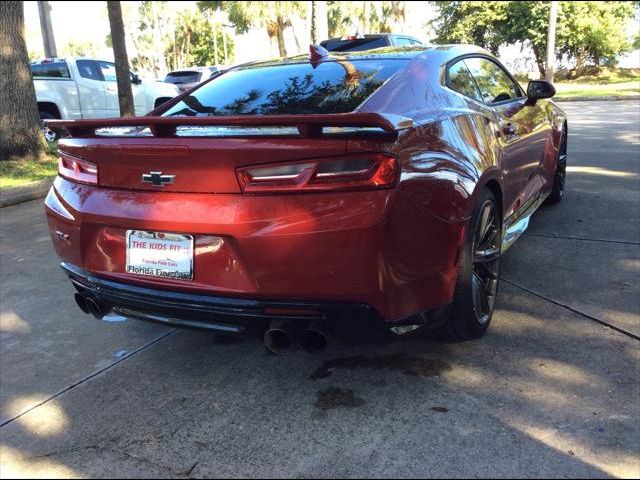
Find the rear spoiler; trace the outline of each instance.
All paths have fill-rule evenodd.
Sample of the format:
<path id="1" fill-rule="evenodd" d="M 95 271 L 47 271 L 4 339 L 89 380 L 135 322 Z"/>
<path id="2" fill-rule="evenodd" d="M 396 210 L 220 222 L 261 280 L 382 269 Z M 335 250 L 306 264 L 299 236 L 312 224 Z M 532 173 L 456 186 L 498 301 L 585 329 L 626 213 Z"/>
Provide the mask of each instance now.
<path id="1" fill-rule="evenodd" d="M 107 128 L 140 127 L 148 127 L 153 135 L 157 137 L 175 137 L 178 127 L 205 127 L 209 126 L 230 127 L 296 127 L 302 136 L 321 136 L 323 127 L 335 127 L 378 128 L 387 133 L 394 133 L 413 126 L 413 120 L 398 115 L 361 112 L 353 113 L 297 115 L 258 115 L 197 117 L 181 116 L 170 117 L 152 116 L 73 120 L 50 120 L 44 121 L 47 127 L 63 135 L 67 133 L 73 137 L 95 137 L 97 129 Z"/>

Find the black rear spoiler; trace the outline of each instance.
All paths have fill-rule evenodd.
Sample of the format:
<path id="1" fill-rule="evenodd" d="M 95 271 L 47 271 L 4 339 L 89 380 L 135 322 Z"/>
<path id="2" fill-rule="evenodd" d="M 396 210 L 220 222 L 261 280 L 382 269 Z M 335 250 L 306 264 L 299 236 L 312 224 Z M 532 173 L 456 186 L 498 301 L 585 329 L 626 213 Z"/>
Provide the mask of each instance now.
<path id="1" fill-rule="evenodd" d="M 149 128 L 154 137 L 175 137 L 178 127 L 204 127 L 208 126 L 231 127 L 296 127 L 302 136 L 314 136 L 321 135 L 323 127 L 343 127 L 378 128 L 387 133 L 394 133 L 413 126 L 413 121 L 409 118 L 396 115 L 361 112 L 352 113 L 299 115 L 257 115 L 196 117 L 182 116 L 165 117 L 159 116 L 125 117 L 120 118 L 73 120 L 48 120 L 44 123 L 51 129 L 63 135 L 67 133 L 73 137 L 95 137 L 97 129 L 108 128 L 136 127 Z"/>

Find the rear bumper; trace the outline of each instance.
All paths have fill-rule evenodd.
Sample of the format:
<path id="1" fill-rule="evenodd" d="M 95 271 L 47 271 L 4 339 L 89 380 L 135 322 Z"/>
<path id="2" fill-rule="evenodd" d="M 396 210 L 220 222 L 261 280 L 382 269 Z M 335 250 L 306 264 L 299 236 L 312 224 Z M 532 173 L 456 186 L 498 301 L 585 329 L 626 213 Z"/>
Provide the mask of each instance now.
<path id="1" fill-rule="evenodd" d="M 172 326 L 205 330 L 222 333 L 244 334 L 254 336 L 262 336 L 272 320 L 283 318 L 305 324 L 318 319 L 328 323 L 337 335 L 352 343 L 386 340 L 395 337 L 389 329 L 390 325 L 369 305 L 361 303 L 333 302 L 321 302 L 244 299 L 169 291 L 143 287 L 99 278 L 76 266 L 63 262 L 61 266 L 79 292 L 89 295 L 108 309 L 124 316 Z"/>
<path id="2" fill-rule="evenodd" d="M 290 298 L 313 304 L 319 302 L 367 305 L 390 326 L 450 303 L 455 285 L 462 225 L 440 220 L 394 189 L 314 194 L 271 195 L 260 196 L 137 191 L 120 190 L 74 183 L 58 177 L 45 202 L 48 222 L 55 250 L 64 262 L 76 266 L 96 278 L 147 289 L 191 295 L 289 303 Z M 126 269 L 126 233 L 128 229 L 189 234 L 194 237 L 194 278 L 190 280 L 149 277 L 129 274 Z"/>

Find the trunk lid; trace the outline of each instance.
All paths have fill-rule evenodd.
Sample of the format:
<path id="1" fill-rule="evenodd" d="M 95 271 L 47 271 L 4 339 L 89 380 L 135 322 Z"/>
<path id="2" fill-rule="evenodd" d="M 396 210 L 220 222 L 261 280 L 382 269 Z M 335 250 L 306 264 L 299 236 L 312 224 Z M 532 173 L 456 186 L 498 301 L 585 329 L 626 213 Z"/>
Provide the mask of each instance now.
<path id="1" fill-rule="evenodd" d="M 343 114 L 299 115 L 270 115 L 211 117 L 143 117 L 70 121 L 48 121 L 47 126 L 68 136 L 58 143 L 61 151 L 98 165 L 98 182 L 101 186 L 121 189 L 203 193 L 237 193 L 241 191 L 236 175 L 236 167 L 343 155 L 347 153 L 347 140 L 355 135 L 395 136 L 398 130 L 411 127 L 412 120 L 402 117 L 372 113 L 356 112 Z"/>
<path id="2" fill-rule="evenodd" d="M 343 155 L 346 151 L 346 139 L 313 139 L 286 138 L 242 139 L 238 138 L 158 139 L 152 137 L 137 139 L 105 139 L 66 139 L 59 143 L 60 150 L 96 164 L 98 168 L 98 182 L 100 186 L 131 190 L 148 190 L 164 192 L 212 193 L 239 193 L 240 188 L 235 171 L 236 167 L 325 156 Z"/>

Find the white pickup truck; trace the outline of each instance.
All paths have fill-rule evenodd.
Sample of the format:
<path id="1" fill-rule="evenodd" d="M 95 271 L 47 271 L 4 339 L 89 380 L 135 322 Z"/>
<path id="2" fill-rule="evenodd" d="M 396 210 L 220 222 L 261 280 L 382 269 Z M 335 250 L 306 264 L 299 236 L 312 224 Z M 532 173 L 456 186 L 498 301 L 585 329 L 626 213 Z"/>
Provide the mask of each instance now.
<path id="1" fill-rule="evenodd" d="M 118 117 L 120 113 L 115 68 L 114 63 L 90 58 L 69 58 L 65 59 L 49 59 L 32 63 L 31 67 L 39 110 L 41 119 L 72 119 Z M 163 103 L 176 96 L 179 92 L 175 85 L 167 83 L 140 80 L 136 74 L 130 72 L 136 115 L 144 115 Z"/>

